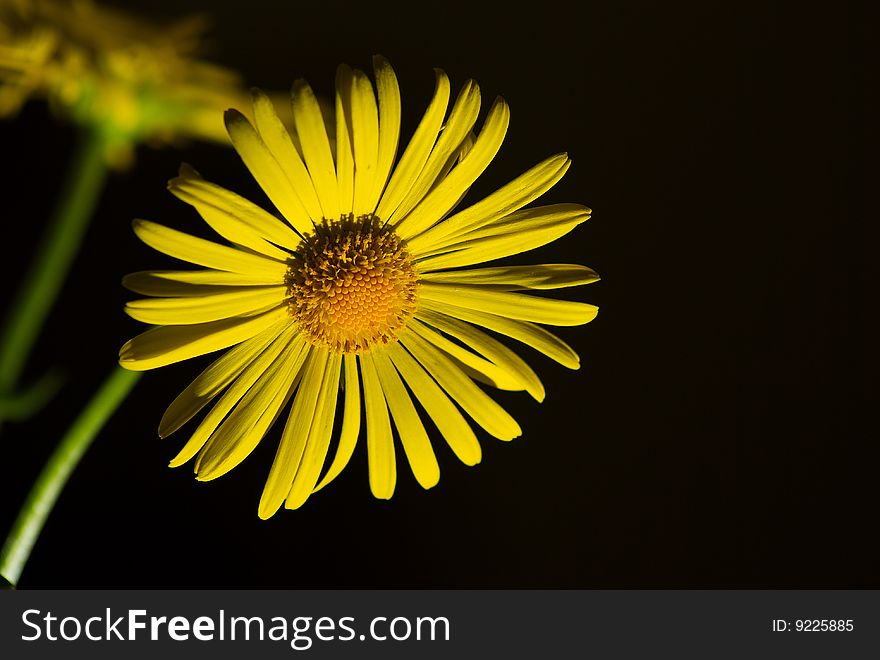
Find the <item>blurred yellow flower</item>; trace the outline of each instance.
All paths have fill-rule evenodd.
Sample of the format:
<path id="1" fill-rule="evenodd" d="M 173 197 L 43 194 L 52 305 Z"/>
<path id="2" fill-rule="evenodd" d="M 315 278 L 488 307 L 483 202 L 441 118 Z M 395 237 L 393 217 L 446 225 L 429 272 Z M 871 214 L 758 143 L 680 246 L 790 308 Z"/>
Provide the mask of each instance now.
<path id="1" fill-rule="evenodd" d="M 268 518 L 282 506 L 295 509 L 336 477 L 348 463 L 361 432 L 361 413 L 364 409 L 370 488 L 377 498 L 390 499 L 397 483 L 392 419 L 414 477 L 426 489 L 439 482 L 439 466 L 415 402 L 420 404 L 459 459 L 470 466 L 481 461 L 481 448 L 467 417 L 497 439 L 510 440 L 522 433 L 516 420 L 474 382 L 544 398 L 543 383 L 523 359 L 480 327 L 524 343 L 569 368 L 578 369 L 579 357 L 567 344 L 537 324 L 572 326 L 589 323 L 598 311 L 594 305 L 533 295 L 544 291 L 587 284 L 599 278 L 589 267 L 572 264 L 473 267 L 543 246 L 563 236 L 590 217 L 590 209 L 575 203 L 523 208 L 554 186 L 572 163 L 565 153 L 550 157 L 475 204 L 461 210 L 455 208 L 498 151 L 507 131 L 510 109 L 501 97 L 495 100 L 478 134 L 473 133 L 481 107 L 479 86 L 468 80 L 447 116 L 451 84 L 438 69 L 434 97 L 401 157 L 397 158 L 402 106 L 396 76 L 386 59 L 374 59 L 376 90 L 365 73 L 341 66 L 336 80 L 335 141 L 328 134 L 325 115 L 306 81 L 296 81 L 293 92 L 294 137 L 283 126 L 266 94 L 254 92 L 253 124 L 237 111 L 227 112 L 227 126 L 234 148 L 284 218 L 279 218 L 184 166 L 169 187 L 175 195 L 192 206 L 227 243 L 205 240 L 143 219 L 135 222 L 136 235 L 156 250 L 204 269 L 139 272 L 125 277 L 124 286 L 148 297 L 127 303 L 127 314 L 154 327 L 124 344 L 119 364 L 130 370 L 149 370 L 233 346 L 206 369 L 168 408 L 158 429 L 161 437 L 173 433 L 219 397 L 171 466 L 180 465 L 195 457 L 198 480 L 211 480 L 233 469 L 255 448 L 290 401 L 291 408 L 259 507 L 259 517 Z M 325 468 L 335 425 L 342 423 L 333 463 Z"/>
<path id="2" fill-rule="evenodd" d="M 196 59 L 204 21 L 195 16 L 166 27 L 98 6 L 90 0 L 0 0 L 0 116 L 14 115 L 28 98 L 46 98 L 55 111 L 81 124 L 98 128 L 107 146 L 108 163 L 118 167 L 129 164 L 135 143 L 166 144 L 186 137 L 227 143 L 221 111 L 242 104 L 244 97 L 238 74 L 225 68 Z"/>

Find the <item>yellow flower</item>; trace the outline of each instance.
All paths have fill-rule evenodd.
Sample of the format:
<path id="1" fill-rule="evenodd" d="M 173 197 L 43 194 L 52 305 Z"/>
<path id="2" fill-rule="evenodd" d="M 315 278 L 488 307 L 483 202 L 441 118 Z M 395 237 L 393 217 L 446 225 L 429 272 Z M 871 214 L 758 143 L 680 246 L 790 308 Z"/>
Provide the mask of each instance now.
<path id="1" fill-rule="evenodd" d="M 198 19 L 189 19 L 170 26 L 153 25 L 139 18 L 100 7 L 89 0 L 0 0 L 0 116 L 13 115 L 28 98 L 46 98 L 57 112 L 80 123 L 98 128 L 107 142 L 107 161 L 120 168 L 130 162 L 134 143 L 162 144 L 189 138 L 226 142 L 226 136 L 220 112 L 245 101 L 237 74 L 219 66 L 194 59 L 202 26 Z"/>
<path id="2" fill-rule="evenodd" d="M 138 321 L 158 325 L 123 345 L 119 364 L 133 370 L 152 369 L 232 346 L 171 403 L 159 426 L 160 437 L 176 431 L 216 397 L 220 397 L 171 465 L 178 466 L 198 455 L 195 466 L 198 480 L 212 480 L 238 465 L 257 445 L 291 399 L 291 407 L 258 509 L 261 518 L 272 516 L 283 503 L 293 510 L 334 479 L 348 463 L 360 433 L 363 404 L 371 491 L 378 498 L 391 498 L 397 482 L 391 420 L 416 480 L 427 489 L 437 484 L 440 470 L 414 398 L 461 461 L 470 466 L 480 462 L 481 448 L 465 414 L 491 435 L 505 441 L 521 435 L 519 424 L 473 381 L 543 399 L 545 390 L 533 370 L 516 354 L 481 328 L 521 341 L 569 368 L 579 368 L 578 356 L 568 345 L 538 325 L 576 326 L 593 320 L 597 307 L 522 293 L 586 284 L 599 279 L 593 270 L 576 264 L 471 267 L 535 248 L 561 237 L 590 217 L 590 210 L 575 203 L 523 208 L 551 188 L 571 165 L 567 154 L 552 156 L 469 208 L 454 210 L 497 152 L 508 128 L 509 110 L 503 98 L 495 100 L 478 135 L 472 133 L 481 106 L 478 84 L 467 81 L 446 117 L 451 88 L 447 76 L 437 69 L 435 93 L 407 148 L 395 165 L 402 110 L 396 76 L 385 58 L 374 58 L 376 93 L 366 74 L 341 65 L 337 75 L 333 141 L 325 128 L 325 118 L 308 83 L 297 80 L 293 90 L 294 136 L 285 130 L 264 93 L 253 94 L 254 125 L 237 111 L 227 111 L 226 123 L 234 148 L 283 217 L 283 221 L 185 166 L 169 186 L 173 194 L 193 206 L 228 245 L 205 240 L 141 219 L 133 224 L 138 237 L 156 250 L 205 268 L 200 270 L 138 272 L 125 277 L 125 287 L 150 297 L 129 302 L 125 311 Z M 324 473 L 339 406 L 341 427 L 334 459 Z"/>

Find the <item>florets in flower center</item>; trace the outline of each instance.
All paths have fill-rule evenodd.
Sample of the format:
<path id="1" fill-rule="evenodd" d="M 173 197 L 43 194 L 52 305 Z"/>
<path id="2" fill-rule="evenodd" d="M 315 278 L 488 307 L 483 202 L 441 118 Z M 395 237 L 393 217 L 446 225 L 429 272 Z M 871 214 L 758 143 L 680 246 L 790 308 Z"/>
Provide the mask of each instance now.
<path id="1" fill-rule="evenodd" d="M 290 261 L 286 280 L 289 290 L 290 313 L 299 323 L 307 339 L 314 345 L 323 345 L 338 353 L 362 353 L 375 346 L 396 341 L 398 333 L 415 311 L 418 281 L 411 257 L 402 240 L 373 215 L 355 217 L 350 215 L 338 220 L 323 220 L 313 233 L 306 235 Z"/>

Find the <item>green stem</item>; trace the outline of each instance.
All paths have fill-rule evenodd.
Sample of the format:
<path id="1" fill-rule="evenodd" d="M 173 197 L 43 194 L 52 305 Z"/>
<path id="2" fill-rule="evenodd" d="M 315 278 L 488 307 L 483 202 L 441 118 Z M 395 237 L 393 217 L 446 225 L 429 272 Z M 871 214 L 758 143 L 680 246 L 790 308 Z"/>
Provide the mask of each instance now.
<path id="1" fill-rule="evenodd" d="M 126 397 L 140 377 L 140 372 L 133 372 L 116 367 L 67 431 L 35 482 L 24 504 L 0 553 L 0 575 L 13 585 L 17 584 L 24 566 L 41 531 L 47 518 L 72 472 L 93 440 Z"/>
<path id="2" fill-rule="evenodd" d="M 44 407 L 59 391 L 65 380 L 64 376 L 58 369 L 50 369 L 26 388 L 4 398 L 0 396 L 0 419 L 7 419 L 11 421 L 18 421 L 27 419 Z"/>
<path id="3" fill-rule="evenodd" d="M 105 140 L 99 129 L 83 129 L 71 163 L 54 215 L 41 240 L 22 283 L 17 292 L 0 333 L 0 397 L 14 397 L 19 379 L 39 333 L 64 283 L 99 198 L 107 173 L 105 162 Z"/>

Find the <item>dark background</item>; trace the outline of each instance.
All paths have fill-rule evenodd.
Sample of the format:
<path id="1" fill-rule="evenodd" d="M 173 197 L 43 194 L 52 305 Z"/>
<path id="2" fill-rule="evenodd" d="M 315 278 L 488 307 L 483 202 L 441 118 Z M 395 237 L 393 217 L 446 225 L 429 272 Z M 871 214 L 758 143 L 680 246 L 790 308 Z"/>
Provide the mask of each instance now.
<path id="1" fill-rule="evenodd" d="M 259 521 L 256 508 L 280 430 L 276 428 L 247 461 L 219 481 L 197 484 L 189 468 L 166 468 L 191 429 L 160 442 L 154 432 L 165 407 L 201 368 L 189 362 L 147 374 L 86 455 L 52 514 L 19 587 L 879 587 L 875 434 L 865 430 L 868 391 L 862 217 L 866 21 L 841 2 L 815 13 L 770 2 L 557 2 L 514 5 L 492 3 L 174 2 L 114 2 L 160 18 L 209 9 L 214 18 L 212 59 L 239 69 L 250 84 L 281 90 L 304 75 L 319 92 L 330 93 L 337 62 L 366 68 L 377 51 L 391 59 L 402 85 L 405 137 L 410 134 L 432 93 L 432 65 L 445 68 L 457 89 L 470 76 L 480 81 L 486 109 L 496 93 L 509 101 L 513 119 L 504 147 L 469 199 L 477 199 L 553 152 L 569 151 L 575 165 L 542 202 L 580 201 L 594 209 L 593 219 L 527 260 L 585 263 L 604 276 L 599 283 L 567 293 L 602 308 L 594 323 L 558 332 L 581 353 L 584 367 L 572 373 L 524 347 L 520 351 L 543 377 L 549 395 L 540 406 L 523 393 L 496 395 L 520 420 L 525 436 L 508 444 L 481 435 L 483 462 L 473 469 L 461 465 L 435 435 L 442 479 L 435 489 L 423 492 L 403 465 L 392 501 L 376 501 L 369 493 L 363 441 L 343 475 L 300 510 Z M 128 295 L 118 283 L 125 272 L 169 265 L 134 238 L 129 220 L 145 216 L 185 230 L 196 226 L 195 212 L 163 190 L 181 160 L 191 162 L 208 178 L 259 200 L 261 196 L 233 151 L 196 144 L 179 150 L 139 150 L 135 169 L 112 177 L 80 256 L 30 365 L 30 378 L 52 364 L 67 368 L 71 382 L 39 418 L 3 428 L 0 527 L 7 530 L 25 493 L 57 439 L 112 366 L 119 346 L 143 328 L 121 312 Z M 3 301 L 8 301 L 61 183 L 74 132 L 34 102 L 16 120 L 0 123 L 4 160 Z"/>

